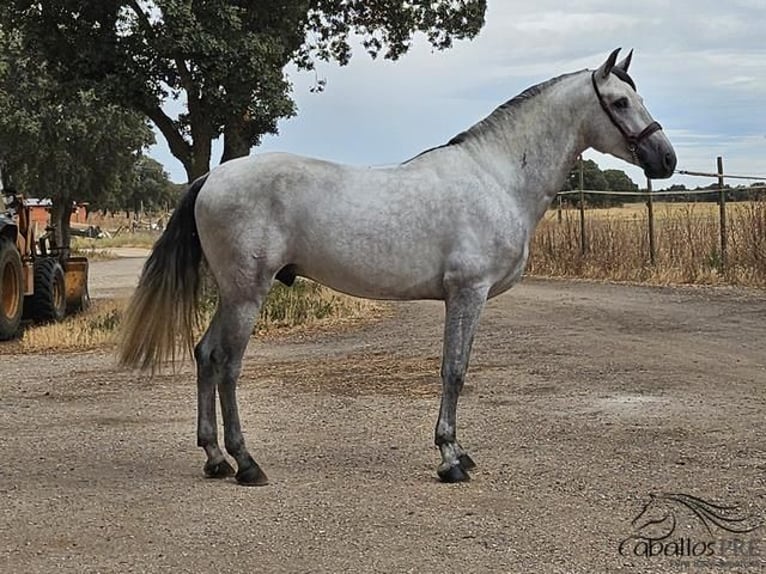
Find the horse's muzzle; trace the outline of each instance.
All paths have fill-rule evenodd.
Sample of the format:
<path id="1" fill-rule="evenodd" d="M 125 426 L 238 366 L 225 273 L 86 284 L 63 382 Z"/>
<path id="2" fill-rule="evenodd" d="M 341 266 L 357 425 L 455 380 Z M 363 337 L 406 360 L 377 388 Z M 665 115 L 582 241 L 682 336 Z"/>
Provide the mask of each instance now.
<path id="1" fill-rule="evenodd" d="M 647 178 L 654 179 L 663 179 L 671 177 L 675 170 L 677 162 L 675 151 L 667 138 L 662 131 L 657 131 L 650 137 L 645 139 L 638 144 L 636 148 L 636 155 L 640 166 L 642 167 Z"/>

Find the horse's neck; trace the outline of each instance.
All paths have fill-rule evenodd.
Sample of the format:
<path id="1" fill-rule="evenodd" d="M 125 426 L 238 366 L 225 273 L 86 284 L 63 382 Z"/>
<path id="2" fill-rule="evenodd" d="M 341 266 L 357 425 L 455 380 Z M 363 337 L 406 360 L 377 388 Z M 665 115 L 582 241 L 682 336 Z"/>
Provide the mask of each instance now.
<path id="1" fill-rule="evenodd" d="M 588 109 L 590 93 L 584 87 L 584 73 L 579 73 L 565 77 L 543 88 L 539 93 L 506 110 L 501 107 L 483 122 L 486 126 L 466 149 L 480 161 L 498 178 L 501 183 L 518 201 L 535 223 L 541 218 L 555 196 L 562 188 L 578 155 L 586 148 L 584 110 Z"/>

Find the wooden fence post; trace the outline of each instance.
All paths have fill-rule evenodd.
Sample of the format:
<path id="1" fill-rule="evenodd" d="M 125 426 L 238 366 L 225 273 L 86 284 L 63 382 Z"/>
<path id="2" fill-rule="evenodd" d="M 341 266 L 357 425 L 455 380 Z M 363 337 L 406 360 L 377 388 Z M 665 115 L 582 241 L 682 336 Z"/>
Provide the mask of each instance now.
<path id="1" fill-rule="evenodd" d="M 650 254 L 650 262 L 652 266 L 656 266 L 656 256 L 655 233 L 652 186 L 652 182 L 651 179 L 647 178 L 647 199 L 648 221 L 649 250 Z"/>
<path id="2" fill-rule="evenodd" d="M 585 256 L 587 251 L 587 240 L 585 226 L 585 215 L 584 192 L 584 164 L 582 155 L 579 156 L 579 186 L 580 194 L 579 192 L 580 204 L 580 227 L 581 235 L 580 239 L 582 256 Z"/>
<path id="3" fill-rule="evenodd" d="M 720 273 L 724 275 L 727 271 L 727 229 L 726 206 L 726 194 L 724 177 L 723 158 L 720 156 L 717 157 L 717 169 L 719 192 L 719 205 L 720 227 Z"/>

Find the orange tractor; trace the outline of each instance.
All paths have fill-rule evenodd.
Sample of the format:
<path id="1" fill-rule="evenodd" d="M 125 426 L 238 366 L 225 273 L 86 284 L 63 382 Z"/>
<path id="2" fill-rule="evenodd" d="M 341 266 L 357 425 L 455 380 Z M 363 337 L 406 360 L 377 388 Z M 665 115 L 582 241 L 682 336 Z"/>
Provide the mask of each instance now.
<path id="1" fill-rule="evenodd" d="M 5 210 L 0 203 L 0 340 L 11 339 L 19 334 L 22 319 L 43 322 L 60 321 L 65 315 L 83 310 L 89 305 L 88 282 L 88 258 L 71 256 L 68 246 L 57 246 L 50 226 L 38 239 L 31 217 L 31 210 L 22 197 L 5 191 Z"/>

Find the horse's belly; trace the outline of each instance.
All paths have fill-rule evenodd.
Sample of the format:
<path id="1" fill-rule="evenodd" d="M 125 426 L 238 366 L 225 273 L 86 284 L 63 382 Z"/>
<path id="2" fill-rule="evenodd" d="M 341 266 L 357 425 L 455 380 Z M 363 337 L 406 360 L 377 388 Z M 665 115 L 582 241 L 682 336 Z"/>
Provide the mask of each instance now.
<path id="1" fill-rule="evenodd" d="M 340 261 L 328 258 L 315 258 L 297 266 L 297 273 L 343 293 L 363 298 L 396 300 L 443 299 L 443 289 L 442 274 L 438 265 L 425 265 L 412 262 L 403 265 L 402 261 L 380 261 L 376 263 L 361 260 L 355 261 Z"/>

